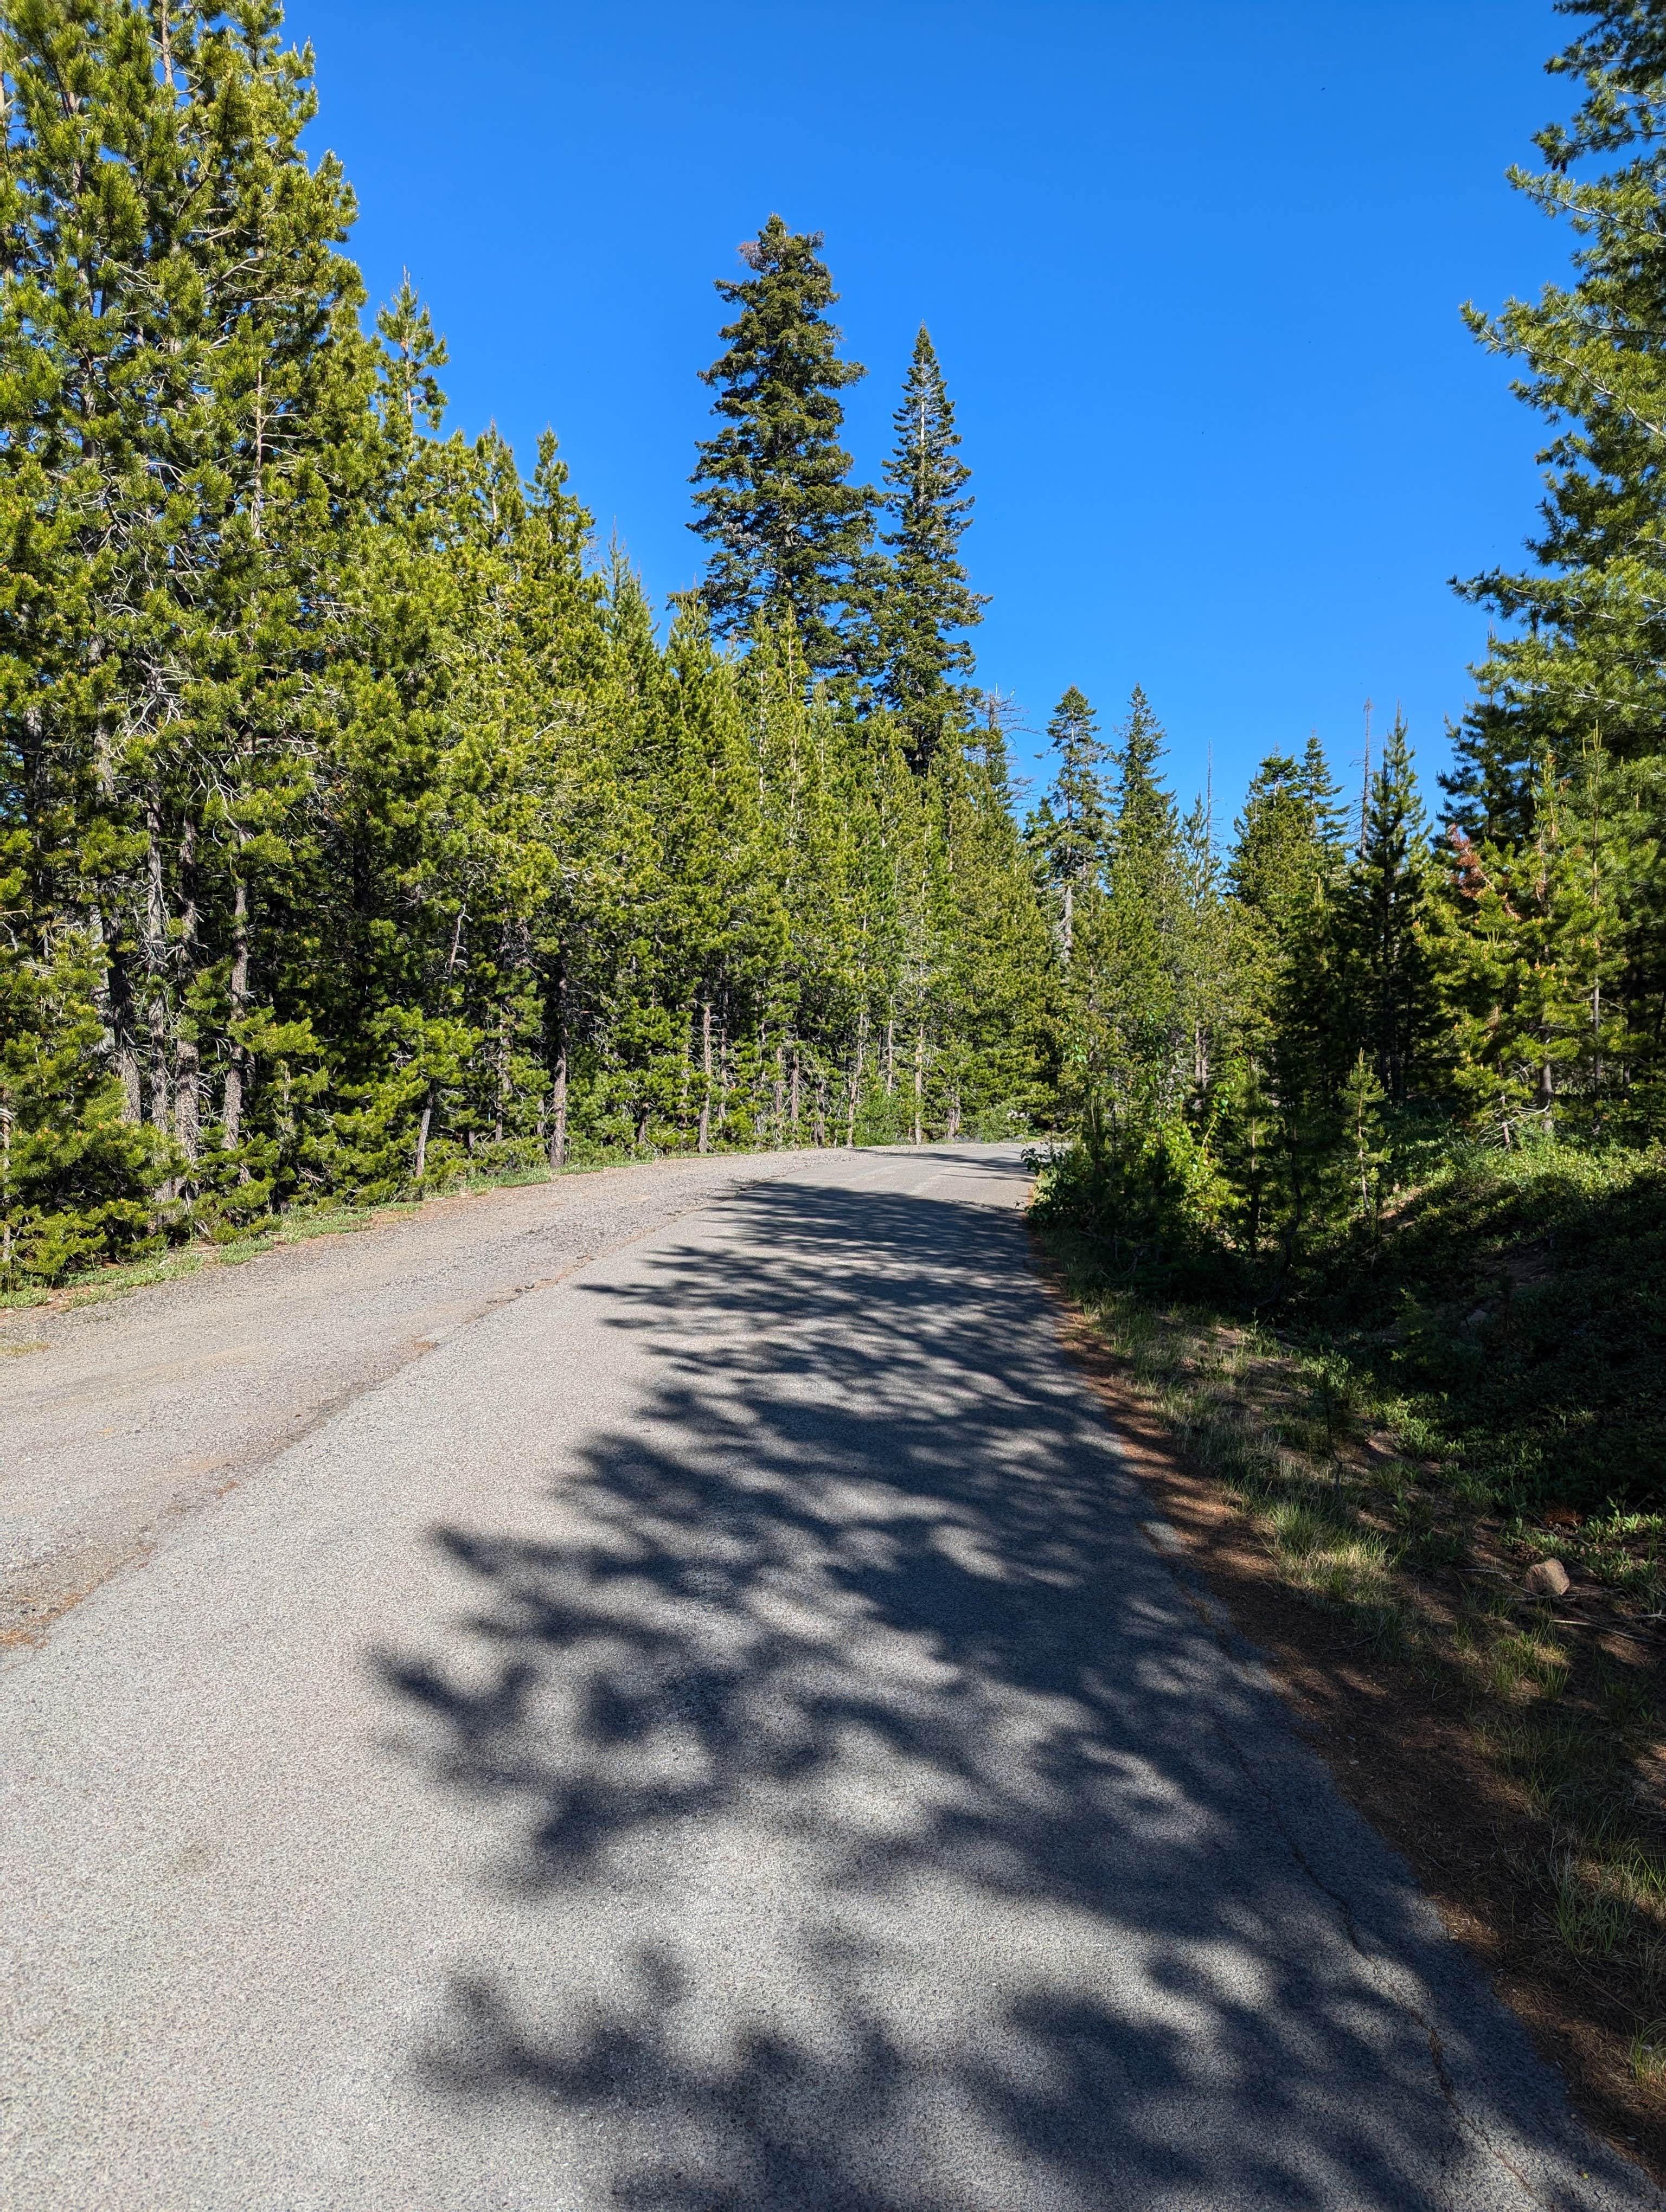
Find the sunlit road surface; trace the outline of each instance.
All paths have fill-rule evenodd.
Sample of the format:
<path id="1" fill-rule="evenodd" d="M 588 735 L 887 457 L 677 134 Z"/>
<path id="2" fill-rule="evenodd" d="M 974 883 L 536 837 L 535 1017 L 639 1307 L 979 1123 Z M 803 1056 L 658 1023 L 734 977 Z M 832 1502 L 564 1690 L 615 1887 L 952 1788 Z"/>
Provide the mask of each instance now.
<path id="1" fill-rule="evenodd" d="M 498 1302 L 478 1282 L 404 1363 L 386 1358 L 286 1442 L 276 1406 L 218 1501 L 173 1513 L 0 1672 L 1 2203 L 131 2212 L 740 2210 L 925 2212 L 1636 2206 L 1655 2192 L 1569 2120 L 1560 2083 L 1450 1946 L 1402 1869 L 1338 1798 L 1252 1663 L 1171 1566 L 1099 1410 L 1063 1361 L 1027 1249 L 1017 1150 L 970 1147 L 776 1158 L 749 1182 L 681 1182 L 683 1212 L 563 1273 L 534 1192 L 515 1200 L 549 1280 Z M 226 1299 L 266 1314 L 248 1363 L 270 1397 L 332 1346 L 330 1257 L 303 1252 L 76 1317 L 70 1350 L 122 1404 L 124 1362 L 147 1362 L 145 1436 L 185 1433 L 216 1390 L 229 1433 L 252 1434 L 234 1360 L 204 1373 L 188 1356 Z M 33 1423 L 30 1483 L 46 1484 L 52 1374 L 22 1358 L 0 1381 Z M 416 1241 L 397 1294 L 427 1313 L 441 1248 Z M 64 1447 L 96 1491 L 98 1432 L 82 1407 Z M 446 1266 L 495 1218 L 459 1209 Z M 180 1373 L 156 1379 L 158 1336 L 178 1326 Z"/>

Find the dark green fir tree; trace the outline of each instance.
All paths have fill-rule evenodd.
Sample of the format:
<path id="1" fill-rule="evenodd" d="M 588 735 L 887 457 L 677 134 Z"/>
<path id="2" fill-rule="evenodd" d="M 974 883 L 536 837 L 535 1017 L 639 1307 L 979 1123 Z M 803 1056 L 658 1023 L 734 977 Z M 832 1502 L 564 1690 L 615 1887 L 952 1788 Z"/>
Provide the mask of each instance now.
<path id="1" fill-rule="evenodd" d="M 1055 780 L 1029 824 L 1028 839 L 1043 880 L 1056 897 L 1061 950 L 1067 963 L 1074 948 L 1077 910 L 1085 890 L 1098 882 L 1107 848 L 1110 824 L 1101 769 L 1108 754 L 1091 704 L 1074 684 L 1061 697 L 1046 732 L 1059 761 Z"/>
<path id="2" fill-rule="evenodd" d="M 965 720 L 971 701 L 955 678 L 970 675 L 975 665 L 971 645 L 962 633 L 980 623 L 987 599 L 970 590 L 958 552 L 974 502 L 965 489 L 971 472 L 956 456 L 960 441 L 941 368 L 927 330 L 921 325 L 899 405 L 893 415 L 897 442 L 884 471 L 891 527 L 883 539 L 891 552 L 877 613 L 884 671 L 879 696 L 903 722 L 910 757 L 920 769 L 930 764 L 950 729 Z"/>
<path id="3" fill-rule="evenodd" d="M 1348 975 L 1348 999 L 1358 1029 L 1358 1039 L 1389 1101 L 1402 1105 L 1418 1078 L 1437 1016 L 1432 974 L 1427 944 L 1427 910 L 1433 876 L 1424 817 L 1404 722 L 1397 714 L 1368 793 L 1364 833 L 1341 901 L 1339 921 Z"/>
<path id="4" fill-rule="evenodd" d="M 1114 843 L 1117 858 L 1143 867 L 1152 853 L 1169 854 L 1177 834 L 1174 801 L 1156 772 L 1164 749 L 1164 734 L 1141 687 L 1136 686 L 1131 696 L 1128 715 L 1120 734 L 1120 743 L 1110 750 L 1116 773 L 1116 826 Z"/>
<path id="5" fill-rule="evenodd" d="M 821 234 L 793 234 L 774 213 L 758 234 L 739 249 L 750 275 L 716 283 L 721 299 L 738 312 L 721 332 L 727 349 L 702 376 L 716 392 L 713 408 L 723 426 L 698 448 L 693 529 L 710 548 L 701 595 L 717 636 L 745 635 L 760 620 L 794 623 L 808 668 L 816 675 L 855 672 L 866 625 L 857 615 L 878 494 L 848 481 L 851 457 L 841 444 L 843 389 L 864 375 L 863 367 L 838 356 L 839 331 L 826 317 L 836 297 L 827 267 L 818 257 Z"/>

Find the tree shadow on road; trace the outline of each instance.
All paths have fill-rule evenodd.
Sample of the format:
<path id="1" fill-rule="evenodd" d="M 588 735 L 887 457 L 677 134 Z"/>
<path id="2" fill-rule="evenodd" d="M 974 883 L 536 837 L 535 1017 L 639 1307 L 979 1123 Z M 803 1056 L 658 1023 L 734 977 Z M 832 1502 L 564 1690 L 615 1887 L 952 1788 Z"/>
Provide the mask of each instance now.
<path id="1" fill-rule="evenodd" d="M 560 2128 L 593 2203 L 685 2212 L 793 2206 L 902 2212 L 980 2207 L 1391 2207 L 1517 2202 L 1474 2131 L 1545 2085 L 1512 2032 L 1490 2023 L 1401 1871 L 1337 1803 L 1251 1675 L 1229 1656 L 1135 1527 L 1140 1506 L 1091 1403 L 1060 1362 L 1018 1221 L 985 1207 L 848 1189 L 775 1184 L 745 1190 L 626 1276 L 583 1291 L 653 1348 L 657 1392 L 619 1431 L 553 1442 L 550 1541 L 452 1526 L 435 1534 L 471 1593 L 447 1647 L 380 1661 L 437 1783 L 492 1809 L 499 1845 L 480 1877 L 500 1886 L 523 1942 L 460 1972 L 419 2057 L 431 2087 L 471 2103 L 525 2103 Z M 1384 1958 L 1415 1960 L 1440 2006 L 1441 2052 L 1402 1972 Z M 1493 2083 L 1493 2108 L 1458 2118 L 1472 2078 Z"/>

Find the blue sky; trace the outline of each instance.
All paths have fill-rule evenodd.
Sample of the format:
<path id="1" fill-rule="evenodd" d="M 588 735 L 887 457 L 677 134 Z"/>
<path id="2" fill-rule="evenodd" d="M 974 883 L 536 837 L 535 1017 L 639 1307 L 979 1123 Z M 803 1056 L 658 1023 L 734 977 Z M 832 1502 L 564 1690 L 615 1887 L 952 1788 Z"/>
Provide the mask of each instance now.
<path id="1" fill-rule="evenodd" d="M 1502 172 L 1566 100 L 1541 67 L 1572 28 L 1541 0 L 849 0 L 816 9 L 779 0 L 294 0 L 289 28 L 316 46 L 321 113 L 311 140 L 341 155 L 362 202 L 355 248 L 377 298 L 409 267 L 448 342 L 453 421 L 471 433 L 494 419 L 529 462 L 538 430 L 553 426 L 603 538 L 616 526 L 656 599 L 698 573 L 685 483 L 710 399 L 696 374 L 717 352 L 714 277 L 735 272 L 734 246 L 772 211 L 825 234 L 847 348 L 871 373 L 848 398 L 848 433 L 861 476 L 877 474 L 914 331 L 925 319 L 944 359 L 979 498 L 968 564 L 993 603 L 977 640 L 981 679 L 1017 696 L 1037 735 L 1060 692 L 1079 683 L 1112 724 L 1137 680 L 1169 729 L 1172 781 L 1188 796 L 1212 762 L 1219 814 L 1228 819 L 1258 758 L 1318 731 L 1341 777 L 1358 777 L 1363 701 L 1402 705 L 1431 781 L 1487 628 L 1445 580 L 1517 558 L 1538 498 L 1535 422 L 1458 319 L 1463 299 L 1491 307 L 1565 271 L 1567 240 L 1506 187 Z"/>

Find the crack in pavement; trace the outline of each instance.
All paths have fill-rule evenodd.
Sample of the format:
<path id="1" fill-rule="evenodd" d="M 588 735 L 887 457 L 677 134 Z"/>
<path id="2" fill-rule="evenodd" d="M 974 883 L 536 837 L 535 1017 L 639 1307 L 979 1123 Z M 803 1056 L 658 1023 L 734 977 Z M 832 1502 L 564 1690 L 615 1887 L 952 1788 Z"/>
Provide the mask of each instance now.
<path id="1" fill-rule="evenodd" d="M 1416 2024 L 1426 2039 L 1433 2072 L 1443 2097 L 1454 2118 L 1535 2203 L 1554 2212 L 1554 2203 L 1500 2148 L 1481 2123 L 1465 2109 L 1446 2061 L 1444 2047 L 1425 2005 L 1410 1989 L 1398 1984 L 1400 1976 L 1410 1974 L 1364 1942 L 1352 1901 L 1326 1881 L 1311 1863 L 1292 1831 L 1275 1796 L 1231 1733 L 1218 1721 L 1212 1723 L 1213 1729 L 1266 1808 L 1294 1864 L 1310 1886 L 1336 1909 L 1347 1942 L 1383 1995 Z M 1229 1664 L 1238 1664 L 1217 1630 L 1213 1630 Z"/>

